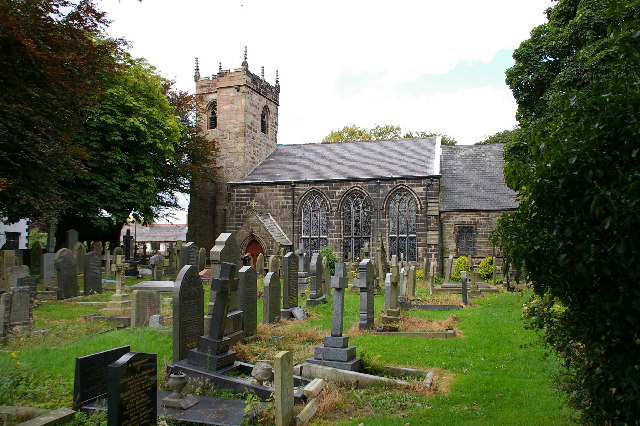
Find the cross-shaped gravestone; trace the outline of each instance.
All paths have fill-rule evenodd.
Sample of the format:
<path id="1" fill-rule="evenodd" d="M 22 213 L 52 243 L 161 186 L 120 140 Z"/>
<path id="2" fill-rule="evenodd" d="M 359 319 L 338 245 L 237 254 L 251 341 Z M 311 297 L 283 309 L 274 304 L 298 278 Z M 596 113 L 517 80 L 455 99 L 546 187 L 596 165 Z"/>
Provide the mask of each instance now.
<path id="1" fill-rule="evenodd" d="M 359 265 L 359 271 L 356 279 L 354 282 L 354 287 L 360 288 L 360 315 L 359 328 L 362 330 L 370 329 L 373 325 L 374 317 L 374 300 L 373 295 L 374 279 L 374 269 L 370 259 L 363 259 Z"/>
<path id="2" fill-rule="evenodd" d="M 211 315 L 211 321 L 208 334 L 200 338 L 197 348 L 190 351 L 187 356 L 187 363 L 211 370 L 217 370 L 231 364 L 235 361 L 235 352 L 229 349 L 231 341 L 228 337 L 225 337 L 225 324 L 229 308 L 230 294 L 233 291 L 237 291 L 238 285 L 238 281 L 236 277 L 236 264 L 224 262 L 220 265 L 220 272 L 219 277 L 212 279 L 211 292 L 215 294 L 215 300 Z"/>
<path id="3" fill-rule="evenodd" d="M 344 291 L 348 286 L 348 281 L 346 271 L 346 267 L 344 263 L 335 263 L 335 274 L 331 279 L 330 287 L 334 289 L 332 316 L 332 322 L 331 337 L 341 337 L 343 332 L 343 321 L 344 299 Z"/>

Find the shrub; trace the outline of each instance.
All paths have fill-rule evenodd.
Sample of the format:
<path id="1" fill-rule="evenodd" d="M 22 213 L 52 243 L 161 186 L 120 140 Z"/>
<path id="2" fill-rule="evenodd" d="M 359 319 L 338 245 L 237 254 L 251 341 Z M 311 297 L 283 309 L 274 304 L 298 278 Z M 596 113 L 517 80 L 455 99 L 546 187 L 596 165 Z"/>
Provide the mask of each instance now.
<path id="1" fill-rule="evenodd" d="M 480 277 L 484 280 L 491 280 L 493 276 L 493 257 L 485 257 L 480 263 L 478 270 Z"/>
<path id="2" fill-rule="evenodd" d="M 333 249 L 329 246 L 325 246 L 327 247 L 322 248 L 319 253 L 324 257 L 327 259 L 328 265 L 330 269 L 332 277 L 335 273 L 335 263 L 337 262 L 337 258 L 335 253 Z"/>
<path id="3" fill-rule="evenodd" d="M 425 274 L 423 270 L 421 269 L 417 269 L 416 272 L 416 278 L 420 280 L 424 280 L 425 278 Z"/>
<path id="4" fill-rule="evenodd" d="M 463 271 L 469 271 L 469 265 L 468 258 L 464 256 L 460 256 L 456 261 L 454 268 L 454 270 L 450 277 L 451 281 L 459 281 L 461 280 L 461 276 L 460 272 Z"/>

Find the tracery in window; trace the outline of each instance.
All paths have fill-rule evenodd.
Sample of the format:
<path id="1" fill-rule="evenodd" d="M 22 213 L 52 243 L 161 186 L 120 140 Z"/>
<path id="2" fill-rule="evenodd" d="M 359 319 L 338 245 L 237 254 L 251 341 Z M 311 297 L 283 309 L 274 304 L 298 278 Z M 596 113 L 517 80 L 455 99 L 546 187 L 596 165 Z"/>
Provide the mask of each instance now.
<path id="1" fill-rule="evenodd" d="M 216 129 L 217 127 L 217 103 L 213 102 L 210 107 L 208 121 L 208 129 Z"/>
<path id="2" fill-rule="evenodd" d="M 303 247 L 306 252 L 316 252 L 328 245 L 328 206 L 326 201 L 319 193 L 312 193 L 307 197 L 302 206 L 301 213 L 301 242 Z"/>
<path id="3" fill-rule="evenodd" d="M 359 255 L 366 242 L 370 244 L 371 234 L 371 213 L 370 204 L 361 192 L 357 191 L 349 195 L 342 208 L 343 218 L 343 259 L 347 261 L 350 253 L 355 260 Z"/>
<path id="4" fill-rule="evenodd" d="M 457 250 L 458 254 L 474 254 L 475 250 L 475 244 L 474 237 L 475 231 L 473 226 L 461 226 L 457 228 Z"/>
<path id="5" fill-rule="evenodd" d="M 401 190 L 395 194 L 388 205 L 389 237 L 390 255 L 397 255 L 399 259 L 402 252 L 406 261 L 417 262 L 417 246 L 416 217 L 417 207 L 414 199 L 409 192 L 405 190 Z"/>
<path id="6" fill-rule="evenodd" d="M 268 127 L 269 113 L 269 108 L 265 105 L 262 111 L 261 118 L 261 131 L 264 135 L 268 133 Z"/>

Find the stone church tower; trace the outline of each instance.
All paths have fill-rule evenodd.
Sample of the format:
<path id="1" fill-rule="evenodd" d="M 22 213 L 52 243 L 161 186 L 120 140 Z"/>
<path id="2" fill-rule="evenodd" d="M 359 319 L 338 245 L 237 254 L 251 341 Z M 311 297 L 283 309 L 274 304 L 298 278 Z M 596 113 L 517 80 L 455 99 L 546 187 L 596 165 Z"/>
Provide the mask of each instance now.
<path id="1" fill-rule="evenodd" d="M 264 67 L 260 76 L 251 73 L 248 68 L 246 47 L 241 67 L 233 70 L 223 70 L 221 65 L 216 75 L 201 77 L 197 60 L 195 74 L 197 106 L 196 110 L 197 120 L 203 136 L 213 148 L 211 175 L 192 183 L 191 188 L 191 198 L 188 214 L 188 230 L 187 239 L 208 250 L 212 248 L 216 237 L 226 230 L 229 197 L 226 182 L 241 180 L 274 150 L 277 142 L 278 112 L 280 87 L 277 75 L 273 86 L 264 79 Z"/>

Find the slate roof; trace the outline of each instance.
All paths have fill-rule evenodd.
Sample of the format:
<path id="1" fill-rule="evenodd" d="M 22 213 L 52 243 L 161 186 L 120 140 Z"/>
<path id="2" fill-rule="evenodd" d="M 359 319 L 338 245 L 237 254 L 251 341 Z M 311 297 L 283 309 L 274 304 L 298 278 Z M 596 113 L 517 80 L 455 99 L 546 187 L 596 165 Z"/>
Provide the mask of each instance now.
<path id="1" fill-rule="evenodd" d="M 391 140 L 283 145 L 277 145 L 274 151 L 252 170 L 242 181 L 233 183 L 326 180 L 351 180 L 355 179 L 412 176 L 428 176 L 437 174 L 435 161 L 438 137 Z"/>
<path id="2" fill-rule="evenodd" d="M 137 241 L 150 242 L 174 242 L 179 240 L 186 241 L 186 236 L 188 228 L 187 224 L 153 224 L 149 226 L 137 225 L 125 225 L 121 231 L 121 239 L 126 233 L 127 229 L 129 229 L 132 235 L 136 236 Z"/>
<path id="3" fill-rule="evenodd" d="M 504 161 L 502 156 L 504 144 L 489 144 L 481 145 L 442 146 L 440 169 L 442 177 L 441 186 L 440 211 L 480 210 L 489 211 L 516 209 L 517 205 L 516 200 L 516 193 L 505 185 L 503 175 Z"/>
<path id="4" fill-rule="evenodd" d="M 265 229 L 269 232 L 276 242 L 282 246 L 292 246 L 291 242 L 270 213 L 256 213 L 256 215 L 265 227 Z"/>

